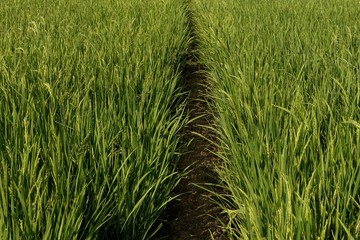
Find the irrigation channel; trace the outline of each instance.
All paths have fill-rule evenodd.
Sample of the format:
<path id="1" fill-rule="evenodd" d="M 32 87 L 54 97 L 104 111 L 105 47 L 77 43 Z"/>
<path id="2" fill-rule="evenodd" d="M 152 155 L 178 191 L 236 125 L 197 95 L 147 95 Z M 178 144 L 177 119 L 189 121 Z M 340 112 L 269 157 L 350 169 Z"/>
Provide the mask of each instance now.
<path id="1" fill-rule="evenodd" d="M 208 108 L 207 98 L 209 89 L 203 66 L 198 62 L 198 39 L 195 28 L 195 24 L 192 12 L 187 9 L 187 13 L 189 20 L 189 30 L 192 38 L 186 59 L 186 64 L 182 72 L 182 77 L 184 90 L 188 93 L 188 99 L 186 109 L 189 113 L 191 119 L 195 119 L 183 129 L 184 141 L 190 143 L 188 150 L 181 158 L 177 167 L 178 172 L 182 172 L 188 168 L 191 171 L 184 177 L 175 189 L 173 193 L 174 196 L 179 195 L 178 199 L 169 204 L 165 214 L 166 222 L 164 227 L 161 232 L 161 239 L 214 239 L 218 240 L 227 239 L 221 227 L 221 223 L 226 221 L 218 204 L 214 202 L 215 196 L 212 192 L 218 192 L 222 190 L 210 185 L 215 185 L 219 182 L 214 171 L 214 164 L 218 164 L 220 160 L 214 153 L 217 149 L 209 142 L 215 140 L 215 135 L 205 126 L 210 126 L 214 123 L 214 119 Z M 207 190 L 203 189 L 204 186 Z"/>

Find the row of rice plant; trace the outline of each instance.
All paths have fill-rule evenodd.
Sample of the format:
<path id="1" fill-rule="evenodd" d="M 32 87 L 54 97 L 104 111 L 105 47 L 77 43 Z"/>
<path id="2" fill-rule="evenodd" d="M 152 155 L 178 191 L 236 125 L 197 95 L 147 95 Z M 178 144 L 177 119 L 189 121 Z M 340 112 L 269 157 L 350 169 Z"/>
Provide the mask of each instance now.
<path id="1" fill-rule="evenodd" d="M 218 169 L 224 187 L 229 194 L 222 204 L 230 220 L 227 227 L 231 239 L 360 239 L 360 45 L 360 2 L 353 0 L 228 0 L 223 1 L 207 0 L 194 0 L 192 4 L 200 40 L 201 60 L 207 68 L 208 75 L 211 80 L 214 113 L 216 118 L 220 145 L 220 155 L 225 164 Z"/>
<path id="2" fill-rule="evenodd" d="M 11 1 L 5 0 L 0 3 L 0 230 L 0 239 L 149 239 L 159 228 L 154 224 L 170 199 L 170 193 L 180 178 L 173 170 L 178 158 L 179 130 L 187 122 L 182 106 L 179 102 L 179 69 L 189 41 L 186 19 L 181 2 L 173 0 L 152 1 L 142 0 L 43 0 Z"/>

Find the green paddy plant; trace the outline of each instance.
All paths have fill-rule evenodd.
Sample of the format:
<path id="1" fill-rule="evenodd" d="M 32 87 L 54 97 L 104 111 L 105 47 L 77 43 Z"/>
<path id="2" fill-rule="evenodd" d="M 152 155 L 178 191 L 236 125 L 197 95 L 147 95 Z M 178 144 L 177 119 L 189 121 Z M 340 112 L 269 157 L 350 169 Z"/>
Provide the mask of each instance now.
<path id="1" fill-rule="evenodd" d="M 218 170 L 223 186 L 228 192 L 222 205 L 229 218 L 227 229 L 231 239 L 358 239 L 360 235 L 360 40 L 360 3 L 352 0 L 306 1 L 265 0 L 253 1 L 241 0 L 211 1 L 195 0 L 192 4 L 200 40 L 201 60 L 207 68 L 212 90 L 212 106 L 217 122 L 216 130 L 219 136 L 220 148 L 219 154 L 224 161 Z"/>
<path id="2" fill-rule="evenodd" d="M 155 1 L 70 0 L 46 1 L 0 1 L 0 120 L 0 239 L 149 239 L 160 228 L 154 224 L 171 198 L 170 193 L 179 180 L 174 167 L 178 158 L 179 130 L 187 121 L 181 104 L 175 108 L 174 103 L 182 95 L 178 87 L 180 62 L 186 52 L 189 39 L 182 3 L 173 0 Z"/>

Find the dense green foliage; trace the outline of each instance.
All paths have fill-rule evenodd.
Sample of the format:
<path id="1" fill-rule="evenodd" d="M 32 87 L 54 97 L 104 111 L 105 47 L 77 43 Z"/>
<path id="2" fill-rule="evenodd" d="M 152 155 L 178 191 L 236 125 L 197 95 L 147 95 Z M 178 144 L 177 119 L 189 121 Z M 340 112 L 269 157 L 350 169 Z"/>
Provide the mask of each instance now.
<path id="1" fill-rule="evenodd" d="M 0 239 L 149 239 L 160 227 L 155 223 L 171 198 L 170 193 L 179 180 L 175 167 L 179 146 L 179 129 L 187 123 L 179 85 L 179 75 L 190 40 L 184 3 L 189 3 L 198 37 L 199 55 L 211 82 L 212 100 L 211 104 L 216 120 L 215 130 L 219 138 L 219 155 L 225 162 L 217 171 L 228 194 L 223 196 L 222 207 L 229 217 L 226 227 L 231 239 L 360 239 L 360 2 L 353 0 L 198 0 L 188 1 L 164 0 L 159 1 L 137 0 L 41 0 L 5 0 L 0 3 L 0 136 Z"/>
<path id="2" fill-rule="evenodd" d="M 169 194 L 180 177 L 173 172 L 177 157 L 176 151 L 179 141 L 178 131 L 184 123 L 183 104 L 173 107 L 180 93 L 178 87 L 180 62 L 186 52 L 188 41 L 187 25 L 182 3 L 174 0 L 151 1 L 141 0 L 120 1 L 110 0 L 44 0 L 6 1 L 0 2 L 0 235 L 0 239 L 102 239 L 106 238 L 129 239 L 147 239 L 156 232 L 155 222 L 170 199 Z"/>
<path id="3" fill-rule="evenodd" d="M 224 159 L 224 165 L 218 169 L 231 200 L 222 204 L 229 217 L 228 230 L 232 238 L 251 239 L 348 239 L 360 237 L 360 59 L 360 2 L 353 0 L 256 0 L 228 0 L 224 1 L 194 0 L 192 6 L 199 35 L 199 44 L 202 61 L 207 68 L 209 77 L 212 82 L 213 102 L 221 148 L 220 156 Z"/>

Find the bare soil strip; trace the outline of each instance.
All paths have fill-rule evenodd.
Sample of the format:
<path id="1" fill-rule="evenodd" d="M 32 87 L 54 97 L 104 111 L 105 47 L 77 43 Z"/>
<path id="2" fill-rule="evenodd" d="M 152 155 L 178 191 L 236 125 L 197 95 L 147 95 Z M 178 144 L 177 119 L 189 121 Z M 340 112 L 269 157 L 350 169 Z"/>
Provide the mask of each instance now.
<path id="1" fill-rule="evenodd" d="M 198 50 L 197 37 L 194 28 L 192 13 L 188 11 L 190 31 L 194 39 L 189 48 L 187 59 L 187 63 L 183 71 L 183 77 L 184 90 L 189 93 L 187 105 L 186 107 L 190 114 L 191 119 L 197 119 L 183 129 L 184 141 L 191 142 L 187 153 L 183 155 L 178 164 L 177 169 L 180 173 L 191 165 L 191 172 L 185 176 L 172 194 L 181 196 L 171 203 L 166 212 L 167 223 L 162 230 L 163 239 L 175 239 L 179 240 L 186 239 L 211 239 L 211 236 L 218 240 L 226 239 L 225 235 L 217 219 L 223 219 L 220 221 L 225 221 L 224 216 L 221 215 L 221 208 L 209 198 L 214 198 L 211 193 L 196 186 L 193 184 L 202 185 L 209 183 L 219 183 L 213 168 L 214 164 L 219 164 L 220 160 L 213 154 L 216 148 L 199 134 L 208 139 L 215 139 L 213 133 L 204 127 L 213 124 L 214 120 L 209 110 L 206 101 L 207 85 L 207 79 L 204 75 L 204 67 L 197 61 L 198 57 L 197 54 Z M 213 188 L 212 191 L 219 191 Z"/>

